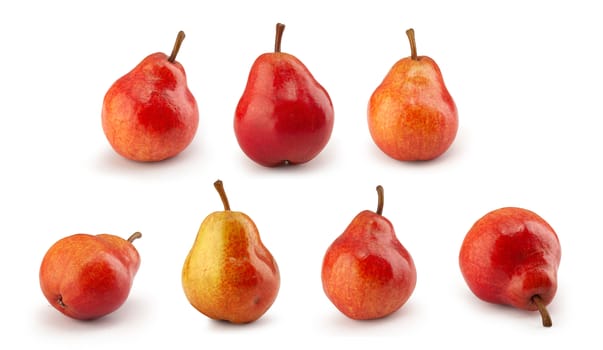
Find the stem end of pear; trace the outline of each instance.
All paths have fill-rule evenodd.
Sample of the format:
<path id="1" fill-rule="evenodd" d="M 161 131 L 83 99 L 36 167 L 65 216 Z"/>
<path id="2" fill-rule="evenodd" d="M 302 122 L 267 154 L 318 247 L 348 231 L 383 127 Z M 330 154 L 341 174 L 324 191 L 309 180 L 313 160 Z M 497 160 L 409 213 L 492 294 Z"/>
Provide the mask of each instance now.
<path id="1" fill-rule="evenodd" d="M 182 43 L 185 37 L 185 33 L 183 31 L 179 31 L 174 46 L 170 55 L 168 58 L 168 62 L 173 63 L 175 62 L 176 58 Z"/>
<path id="2" fill-rule="evenodd" d="M 142 237 L 142 236 L 141 232 L 137 232 L 139 231 L 135 232 L 126 240 L 131 243 L 135 240 Z"/>
<path id="3" fill-rule="evenodd" d="M 378 204 L 376 212 L 378 215 L 382 215 L 384 203 L 384 190 L 382 186 L 380 185 L 379 184 L 376 188 L 378 195 Z"/>
<path id="4" fill-rule="evenodd" d="M 219 194 L 223 204 L 225 212 L 226 211 L 230 211 L 230 207 L 229 202 L 224 189 L 223 182 L 219 179 L 214 182 L 214 186 L 217 191 Z"/>
<path id="5" fill-rule="evenodd" d="M 411 59 L 416 61 L 418 58 L 416 44 L 414 29 L 413 28 L 409 28 L 406 32 L 407 36 L 408 37 L 411 49 Z"/>
<path id="6" fill-rule="evenodd" d="M 283 34 L 285 27 L 285 25 L 281 23 L 277 23 L 276 26 L 276 34 L 275 41 L 274 52 L 277 53 L 281 52 L 281 43 Z"/>
<path id="7" fill-rule="evenodd" d="M 552 325 L 552 320 L 550 315 L 540 295 L 534 295 L 531 299 L 532 301 L 537 307 L 542 319 L 542 323 L 543 327 L 551 327 Z"/>

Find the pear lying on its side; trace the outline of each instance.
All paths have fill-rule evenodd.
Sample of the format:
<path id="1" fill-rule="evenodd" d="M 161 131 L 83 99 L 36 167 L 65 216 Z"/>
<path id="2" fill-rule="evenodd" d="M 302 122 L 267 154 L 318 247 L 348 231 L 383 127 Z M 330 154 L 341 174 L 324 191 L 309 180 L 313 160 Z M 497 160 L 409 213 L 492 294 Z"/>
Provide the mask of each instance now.
<path id="1" fill-rule="evenodd" d="M 508 305 L 519 309 L 540 312 L 543 327 L 552 327 L 552 320 L 546 306 L 553 301 L 558 285 L 557 274 L 561 257 L 561 245 L 556 232 L 546 220 L 531 210 L 518 207 L 503 207 L 488 212 L 474 223 L 467 233 L 462 243 L 459 255 L 459 264 L 463 277 L 471 291 L 481 300 L 496 304 Z"/>
<path id="2" fill-rule="evenodd" d="M 235 323 L 248 323 L 259 319 L 272 305 L 276 298 L 280 285 L 280 273 L 274 258 L 262 242 L 255 224 L 250 217 L 241 212 L 231 211 L 221 180 L 217 180 L 214 185 L 220 195 L 224 205 L 224 210 L 210 213 L 201 224 L 194 243 L 185 261 L 182 272 L 182 283 L 185 294 L 192 306 L 211 319 L 223 320 Z"/>
<path id="3" fill-rule="evenodd" d="M 141 232 L 136 232 L 127 239 L 111 234 L 94 234 L 78 233 L 67 236 L 55 242 L 47 251 L 42 261 L 39 272 L 40 287 L 45 297 L 52 307 L 69 317 L 80 320 L 91 320 L 100 318 L 112 313 L 117 310 L 126 302 L 133 284 L 134 278 L 140 266 L 140 255 L 132 242 L 142 236 Z"/>

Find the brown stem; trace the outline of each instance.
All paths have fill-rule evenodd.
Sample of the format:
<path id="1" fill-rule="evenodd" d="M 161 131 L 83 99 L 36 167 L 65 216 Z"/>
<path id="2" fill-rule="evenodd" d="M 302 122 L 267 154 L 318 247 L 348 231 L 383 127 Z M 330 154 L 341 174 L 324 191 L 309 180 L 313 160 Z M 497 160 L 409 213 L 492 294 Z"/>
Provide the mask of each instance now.
<path id="1" fill-rule="evenodd" d="M 142 237 L 142 236 L 141 232 L 135 232 L 126 240 L 131 243 L 135 240 Z"/>
<path id="2" fill-rule="evenodd" d="M 170 57 L 169 55 L 168 60 L 170 63 L 174 63 L 176 59 L 176 57 L 178 53 L 182 43 L 185 37 L 185 33 L 183 31 L 179 31 L 172 51 Z"/>
<path id="3" fill-rule="evenodd" d="M 545 327 L 550 327 L 552 326 L 552 322 L 551 317 L 547 309 L 545 304 L 540 296 L 541 295 L 534 295 L 531 299 L 537 307 L 539 312 L 540 312 L 542 320 L 542 325 Z"/>
<path id="4" fill-rule="evenodd" d="M 382 186 L 380 185 L 379 184 L 376 188 L 376 189 L 378 193 L 378 204 L 376 212 L 378 215 L 382 215 L 383 208 L 384 204 L 384 190 Z"/>
<path id="5" fill-rule="evenodd" d="M 226 211 L 230 211 L 230 206 L 224 188 L 222 180 L 218 180 L 214 182 L 214 186 L 218 192 L 223 203 L 225 212 Z"/>
<path id="6" fill-rule="evenodd" d="M 416 45 L 416 42 L 414 33 L 414 29 L 411 28 L 406 31 L 406 33 L 410 43 L 411 51 L 411 59 L 416 61 L 417 60 L 418 60 Z"/>
<path id="7" fill-rule="evenodd" d="M 276 26 L 276 32 L 275 43 L 274 52 L 277 53 L 281 52 L 281 45 L 282 37 L 285 27 L 285 25 L 281 23 L 277 23 Z"/>

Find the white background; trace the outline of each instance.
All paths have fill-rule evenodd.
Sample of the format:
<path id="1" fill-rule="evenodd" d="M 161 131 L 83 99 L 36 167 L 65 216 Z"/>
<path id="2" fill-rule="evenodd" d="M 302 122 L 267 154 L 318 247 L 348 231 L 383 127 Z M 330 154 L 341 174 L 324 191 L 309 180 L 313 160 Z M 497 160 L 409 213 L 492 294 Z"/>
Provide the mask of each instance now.
<path id="1" fill-rule="evenodd" d="M 537 6 L 514 0 L 486 5 L 477 1 L 375 1 L 355 2 L 299 1 L 202 2 L 169 1 L 74 3 L 57 0 L 9 2 L 0 4 L 0 84 L 2 171 L 0 210 L 1 325 L 0 348 L 13 348 L 5 344 L 51 348 L 143 348 L 151 345 L 202 348 L 212 345 L 283 346 L 345 342 L 419 349 L 442 343 L 471 347 L 567 348 L 580 339 L 600 346 L 601 284 L 601 139 L 602 24 L 596 1 L 549 1 Z M 300 58 L 330 93 L 335 109 L 335 127 L 329 144 L 319 156 L 304 166 L 273 169 L 256 166 L 240 151 L 232 129 L 233 114 L 254 58 L 273 49 L 275 23 L 286 23 L 282 49 Z M 189 306 L 180 284 L 181 267 L 203 218 L 222 206 L 212 182 L 222 178 L 233 209 L 250 214 L 281 268 L 281 290 L 271 309 L 257 322 L 239 327 L 210 320 Z M 562 246 L 558 293 L 550 306 L 553 328 L 542 328 L 538 314 L 484 303 L 472 295 L 462 279 L 457 259 L 462 239 L 472 223 L 488 211 L 503 206 L 521 206 L 539 213 L 556 229 Z M 103 97 L 109 86 L 151 52 L 170 52 L 178 30 L 185 30 L 186 38 L 178 56 L 200 108 L 200 125 L 194 141 L 178 158 L 154 164 L 139 164 L 121 158 L 111 149 L 102 132 L 100 114 Z M 418 275 L 417 287 L 405 306 L 387 319 L 366 322 L 348 320 L 331 305 L 321 289 L 320 270 L 324 251 L 360 210 L 376 208 L 376 187 L 385 186 L 385 215 L 392 221 L 400 240 L 415 259 Z M 387 157 L 371 142 L 366 123 L 367 98 L 396 60 L 410 54 L 405 30 L 414 27 L 419 54 L 431 56 L 439 65 L 459 111 L 460 128 L 453 147 L 437 161 L 402 164 Z M 143 260 L 128 301 L 117 312 L 95 322 L 79 322 L 64 317 L 48 305 L 39 288 L 38 271 L 43 255 L 53 242 L 72 233 L 112 233 L 126 237 L 138 229 L 144 236 L 135 242 Z"/>

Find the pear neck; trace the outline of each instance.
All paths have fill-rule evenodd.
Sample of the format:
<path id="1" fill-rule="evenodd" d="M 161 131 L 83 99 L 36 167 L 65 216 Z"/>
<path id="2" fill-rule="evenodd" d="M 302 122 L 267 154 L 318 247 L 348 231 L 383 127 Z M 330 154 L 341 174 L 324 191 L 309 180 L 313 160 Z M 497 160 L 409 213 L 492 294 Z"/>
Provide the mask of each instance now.
<path id="1" fill-rule="evenodd" d="M 378 195 L 378 203 L 376 212 L 378 215 L 382 215 L 384 203 L 384 190 L 382 186 L 380 185 L 379 184 L 376 188 Z"/>
<path id="2" fill-rule="evenodd" d="M 220 180 L 218 180 L 214 182 L 214 186 L 219 194 L 223 204 L 225 212 L 226 211 L 231 211 L 228 199 L 224 189 L 223 182 Z"/>

